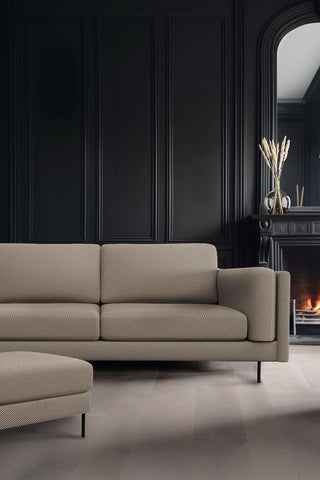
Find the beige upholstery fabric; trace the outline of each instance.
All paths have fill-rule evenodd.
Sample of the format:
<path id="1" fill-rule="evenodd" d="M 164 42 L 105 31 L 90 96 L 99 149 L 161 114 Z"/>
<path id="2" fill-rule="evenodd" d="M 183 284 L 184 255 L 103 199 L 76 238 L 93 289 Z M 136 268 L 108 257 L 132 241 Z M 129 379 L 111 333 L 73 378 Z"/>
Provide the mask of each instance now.
<path id="1" fill-rule="evenodd" d="M 89 360 L 179 360 L 286 361 L 288 356 L 288 324 L 289 276 L 284 272 L 276 273 L 268 269 L 256 268 L 223 270 L 216 272 L 216 251 L 213 246 L 202 244 L 138 245 L 106 245 L 102 247 L 102 297 L 104 302 L 144 304 L 134 306 L 129 313 L 119 315 L 122 305 L 116 316 L 108 313 L 102 323 L 106 326 L 105 336 L 109 336 L 112 328 L 115 339 L 119 333 L 130 336 L 130 340 L 103 340 L 87 341 L 78 336 L 80 329 L 82 334 L 89 325 L 73 311 L 70 322 L 60 321 L 57 313 L 60 307 L 59 303 L 95 303 L 99 301 L 99 259 L 100 247 L 96 245 L 40 245 L 0 244 L 0 310 L 0 352 L 23 350 L 73 356 Z M 172 311 L 170 326 L 163 328 L 168 319 L 168 315 L 162 316 L 163 310 L 170 304 L 184 304 L 183 307 L 197 307 L 199 313 L 203 307 L 215 307 L 217 282 L 220 302 L 217 306 L 237 310 L 242 320 L 235 324 L 238 332 L 243 328 L 243 318 L 247 317 L 247 339 L 208 341 L 215 325 L 215 335 L 234 335 L 234 326 L 229 333 L 224 322 L 204 316 L 195 321 L 190 313 Z M 15 316 L 15 325 L 11 325 L 5 303 L 15 303 L 29 312 L 22 320 Z M 40 318 L 30 314 L 35 302 L 40 302 L 38 313 L 47 307 L 47 303 L 57 303 L 56 309 L 49 314 L 45 313 L 47 325 L 42 324 Z M 98 305 L 89 305 L 90 331 L 96 323 Z M 145 309 L 141 316 L 141 308 L 150 307 L 150 303 L 158 304 L 159 309 L 150 316 Z M 3 339 L 4 331 L 13 333 L 12 341 Z M 38 337 L 23 340 L 25 332 L 32 333 Z M 152 341 L 142 340 L 139 330 L 147 334 Z M 42 334 L 47 335 L 48 340 L 42 339 Z M 22 303 L 30 304 L 27 308 Z M 79 307 L 74 304 L 71 309 Z"/>
<path id="2" fill-rule="evenodd" d="M 4 405 L 12 403 L 18 403 L 46 398 L 56 397 L 87 392 L 91 389 L 93 379 L 92 366 L 88 363 L 78 359 L 34 352 L 17 351 L 11 352 L 0 353 L 0 405 Z"/>
<path id="3" fill-rule="evenodd" d="M 290 276 L 289 272 L 282 271 L 280 272 L 276 272 L 277 294 L 276 296 L 277 302 L 277 321 L 276 332 L 278 343 L 278 361 L 288 361 L 289 355 L 289 333 L 290 311 Z"/>
<path id="4" fill-rule="evenodd" d="M 27 304 L 12 303 L 8 304 L 0 304 L 0 339 L 15 340 L 22 340 L 26 339 L 35 340 L 97 340 L 100 336 L 100 308 L 98 305 L 86 304 L 49 303 Z"/>
<path id="5" fill-rule="evenodd" d="M 167 303 L 215 303 L 217 299 L 216 283 L 217 265 L 217 258 L 215 246 L 207 244 L 149 244 L 137 245 L 120 244 L 116 245 L 103 245 L 101 249 L 101 303 L 131 303 L 136 302 Z"/>
<path id="6" fill-rule="evenodd" d="M 268 268 L 256 267 L 251 268 L 244 268 L 219 270 L 217 283 L 218 285 L 218 303 L 225 306 L 236 309 L 242 312 L 247 316 L 248 322 L 248 340 L 255 341 L 272 341 L 275 339 L 276 327 L 276 275 L 274 271 Z"/>
<path id="7" fill-rule="evenodd" d="M 42 422 L 84 413 L 88 412 L 90 407 L 90 395 L 88 391 L 84 393 L 64 396 L 52 398 L 48 398 L 26 402 L 9 404 L 5 405 L 0 405 L 0 430 L 19 426 Z"/>
<path id="8" fill-rule="evenodd" d="M 209 360 L 224 361 L 277 361 L 277 341 L 272 342 L 230 341 L 170 341 L 155 341 L 151 342 L 141 341 L 104 341 L 100 340 L 92 342 L 64 342 L 8 341 L 0 342 L 0 350 L 3 351 L 23 349 L 33 351 L 48 352 L 63 355 L 67 355 L 88 360 L 105 360 L 124 361 L 128 360 L 147 361 L 163 360 L 186 361 L 205 361 Z"/>
<path id="9" fill-rule="evenodd" d="M 175 340 L 181 341 L 188 340 L 244 340 L 247 335 L 247 320 L 244 314 L 231 308 L 209 304 L 131 304 L 111 304 L 102 306 L 101 319 L 101 338 L 107 340 L 119 340 L 124 341 L 136 340 L 145 341 L 166 340 L 170 341 Z"/>
<path id="10" fill-rule="evenodd" d="M 100 249 L 99 245 L 76 244 L 0 244 L 0 302 L 73 302 L 96 303 L 100 301 Z"/>

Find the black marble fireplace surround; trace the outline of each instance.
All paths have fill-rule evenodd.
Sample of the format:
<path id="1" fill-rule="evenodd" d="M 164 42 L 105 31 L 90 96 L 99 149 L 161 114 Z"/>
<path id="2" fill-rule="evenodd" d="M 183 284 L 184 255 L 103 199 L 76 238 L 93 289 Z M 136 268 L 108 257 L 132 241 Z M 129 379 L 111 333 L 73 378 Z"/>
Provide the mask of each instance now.
<path id="1" fill-rule="evenodd" d="M 292 299 L 296 300 L 297 309 L 303 309 L 310 305 L 315 308 L 318 300 L 320 300 L 320 207 L 315 208 L 301 209 L 296 208 L 284 215 L 269 215 L 265 214 L 251 215 L 257 224 L 259 239 L 258 266 L 271 267 L 275 270 L 288 270 L 291 275 L 291 311 L 292 309 Z M 297 325 L 297 333 L 305 335 L 320 335 L 320 324 L 311 323 L 309 324 Z M 291 332 L 293 332 L 293 322 L 291 317 Z"/>

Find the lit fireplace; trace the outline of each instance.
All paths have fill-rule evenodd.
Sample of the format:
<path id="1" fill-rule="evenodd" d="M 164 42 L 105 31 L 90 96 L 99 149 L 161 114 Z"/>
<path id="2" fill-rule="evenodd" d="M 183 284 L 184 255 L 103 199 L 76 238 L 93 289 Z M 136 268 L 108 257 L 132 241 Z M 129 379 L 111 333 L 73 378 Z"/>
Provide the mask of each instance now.
<path id="1" fill-rule="evenodd" d="M 299 304 L 301 305 L 297 305 L 296 299 L 293 299 L 293 330 L 294 336 L 296 333 L 296 325 L 298 324 L 302 325 L 303 324 L 307 324 L 320 325 L 320 295 L 315 296 L 317 297 L 311 298 L 301 298 Z"/>
<path id="2" fill-rule="evenodd" d="M 292 302 L 291 333 L 295 334 L 312 335 L 320 335 L 320 329 L 320 245 L 292 245 L 283 247 L 281 253 L 282 269 L 290 272 L 291 276 L 291 300 Z M 305 241 L 300 237 L 299 242 Z M 293 240 L 298 242 L 298 239 Z"/>

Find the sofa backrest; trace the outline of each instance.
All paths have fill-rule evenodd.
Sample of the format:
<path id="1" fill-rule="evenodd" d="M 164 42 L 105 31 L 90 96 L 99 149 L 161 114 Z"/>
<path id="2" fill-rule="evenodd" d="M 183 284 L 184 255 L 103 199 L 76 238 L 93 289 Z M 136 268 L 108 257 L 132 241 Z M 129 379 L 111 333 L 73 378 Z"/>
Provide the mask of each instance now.
<path id="1" fill-rule="evenodd" d="M 100 299 L 100 245 L 80 244 L 12 244 L 0 244 L 0 302 L 70 302 L 97 303 Z"/>
<path id="2" fill-rule="evenodd" d="M 217 255 L 215 246 L 207 244 L 110 244 L 101 246 L 101 303 L 133 303 L 137 302 L 172 303 L 186 302 L 193 303 L 217 303 L 217 295 L 216 279 L 217 273 Z"/>

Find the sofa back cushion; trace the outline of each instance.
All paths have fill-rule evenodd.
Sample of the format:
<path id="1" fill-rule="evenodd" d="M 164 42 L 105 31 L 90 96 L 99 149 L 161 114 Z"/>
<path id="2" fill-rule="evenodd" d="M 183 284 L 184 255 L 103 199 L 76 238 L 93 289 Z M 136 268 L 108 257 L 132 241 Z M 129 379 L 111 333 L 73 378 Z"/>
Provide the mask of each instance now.
<path id="1" fill-rule="evenodd" d="M 99 245 L 79 244 L 15 244 L 0 244 L 0 302 L 70 302 L 97 303 L 100 299 L 100 249 Z"/>
<path id="2" fill-rule="evenodd" d="M 111 244 L 101 246 L 101 303 L 153 302 L 172 303 L 186 302 L 191 303 L 217 303 L 217 295 L 216 281 L 217 273 L 217 255 L 215 246 L 207 244 Z"/>

